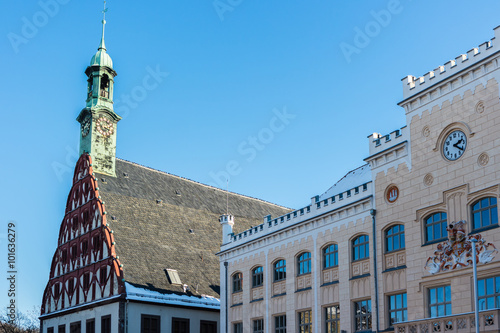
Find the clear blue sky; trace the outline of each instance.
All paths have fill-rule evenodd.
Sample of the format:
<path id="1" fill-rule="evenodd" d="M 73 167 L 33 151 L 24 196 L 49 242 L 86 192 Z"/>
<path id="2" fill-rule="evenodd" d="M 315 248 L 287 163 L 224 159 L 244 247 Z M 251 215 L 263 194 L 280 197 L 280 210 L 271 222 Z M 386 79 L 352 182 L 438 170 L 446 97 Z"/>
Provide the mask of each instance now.
<path id="1" fill-rule="evenodd" d="M 321 194 L 348 171 L 363 164 L 368 152 L 367 135 L 374 132 L 385 134 L 405 125 L 404 111 L 396 105 L 402 98 L 401 78 L 409 74 L 419 76 L 493 37 L 493 28 L 500 24 L 500 2 L 491 0 L 478 2 L 394 0 L 388 1 L 306 1 L 292 0 L 264 1 L 234 0 L 152 1 L 108 0 L 106 45 L 118 75 L 115 82 L 115 110 L 123 116 L 117 131 L 117 157 L 209 184 L 222 185 L 222 172 L 232 171 L 230 190 L 294 208 L 305 206 L 313 195 Z M 8 221 L 16 221 L 18 236 L 18 301 L 22 310 L 40 304 L 56 245 L 79 143 L 79 124 L 74 120 L 85 104 L 86 82 L 85 70 L 100 41 L 102 0 L 2 1 L 0 15 L 0 59 L 2 64 L 0 137 L 1 148 L 0 270 L 6 272 L 6 230 Z M 154 88 L 143 83 L 150 71 L 169 72 L 168 76 L 161 76 Z M 7 280 L 0 277 L 0 307 L 7 303 Z M 283 124 L 274 119 L 276 110 L 293 115 Z M 363 40 L 358 31 L 369 31 Z"/>

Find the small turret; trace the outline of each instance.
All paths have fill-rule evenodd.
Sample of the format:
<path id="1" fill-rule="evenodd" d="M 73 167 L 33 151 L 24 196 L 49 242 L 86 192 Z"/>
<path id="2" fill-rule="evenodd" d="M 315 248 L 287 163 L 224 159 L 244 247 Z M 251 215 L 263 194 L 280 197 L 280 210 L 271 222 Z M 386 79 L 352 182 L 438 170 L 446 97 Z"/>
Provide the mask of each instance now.
<path id="1" fill-rule="evenodd" d="M 219 222 L 221 223 L 222 227 L 222 235 L 223 233 L 222 240 L 222 244 L 225 244 L 230 242 L 233 234 L 234 218 L 233 216 L 228 214 L 225 214 L 220 216 Z"/>

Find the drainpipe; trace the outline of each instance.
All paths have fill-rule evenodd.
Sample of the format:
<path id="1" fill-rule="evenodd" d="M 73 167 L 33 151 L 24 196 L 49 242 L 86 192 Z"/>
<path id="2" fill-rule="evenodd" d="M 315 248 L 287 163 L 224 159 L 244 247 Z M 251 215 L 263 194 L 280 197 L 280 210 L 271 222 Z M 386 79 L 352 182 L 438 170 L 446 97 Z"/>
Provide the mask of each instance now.
<path id="1" fill-rule="evenodd" d="M 225 272 L 225 333 L 228 333 L 228 262 L 224 262 Z"/>
<path id="2" fill-rule="evenodd" d="M 376 319 L 377 323 L 376 328 L 376 332 L 380 332 L 379 313 L 379 305 L 378 284 L 377 261 L 377 248 L 376 241 L 377 237 L 376 230 L 376 210 L 371 208 L 370 213 L 371 217 L 372 215 L 373 237 L 373 245 L 374 267 L 374 277 L 375 301 Z"/>

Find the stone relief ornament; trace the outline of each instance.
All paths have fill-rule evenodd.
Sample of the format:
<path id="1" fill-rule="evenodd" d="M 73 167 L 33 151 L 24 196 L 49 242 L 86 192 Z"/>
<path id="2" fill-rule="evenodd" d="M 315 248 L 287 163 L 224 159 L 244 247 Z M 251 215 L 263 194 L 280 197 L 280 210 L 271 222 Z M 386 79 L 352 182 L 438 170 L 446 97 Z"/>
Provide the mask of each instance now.
<path id="1" fill-rule="evenodd" d="M 437 245 L 437 249 L 434 251 L 433 255 L 428 258 L 424 267 L 429 273 L 434 274 L 440 272 L 444 272 L 452 270 L 456 268 L 472 266 L 475 257 L 476 263 L 484 264 L 492 261 L 498 251 L 492 243 L 488 243 L 480 234 L 471 235 L 467 236 L 465 231 L 466 221 L 462 220 L 463 221 L 453 222 L 447 227 L 448 236 L 448 240 Z M 471 239 L 476 239 L 476 253 L 472 254 L 472 248 Z"/>

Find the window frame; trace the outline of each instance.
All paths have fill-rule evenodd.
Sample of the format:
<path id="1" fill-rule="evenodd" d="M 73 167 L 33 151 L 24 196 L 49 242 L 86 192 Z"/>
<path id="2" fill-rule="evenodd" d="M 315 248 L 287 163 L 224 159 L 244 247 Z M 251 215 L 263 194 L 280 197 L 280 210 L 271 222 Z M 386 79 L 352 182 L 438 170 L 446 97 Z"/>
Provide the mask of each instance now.
<path id="1" fill-rule="evenodd" d="M 325 327 L 325 332 L 328 333 L 340 333 L 340 306 L 341 305 L 337 304 L 336 305 L 332 305 L 324 307 L 325 321 L 324 319 Z M 334 310 L 334 314 L 331 310 L 329 314 L 329 309 Z"/>
<path id="2" fill-rule="evenodd" d="M 447 233 L 446 229 L 448 226 L 448 222 L 447 212 L 443 211 L 437 211 L 427 215 L 423 218 L 424 236 L 425 236 L 424 241 L 425 245 L 437 243 L 443 241 L 447 239 Z M 435 225 L 441 225 L 441 231 L 442 235 L 439 239 L 434 237 L 434 231 Z M 433 221 L 429 223 L 427 222 L 431 219 L 434 220 L 434 216 L 439 215 L 439 221 Z M 433 238 L 430 240 L 428 230 L 431 226 L 432 234 Z M 443 213 L 445 216 L 443 220 L 443 216 L 442 218 Z"/>
<path id="3" fill-rule="evenodd" d="M 112 326 L 111 321 L 111 315 L 106 315 L 101 317 L 101 333 L 111 333 Z M 110 325 L 109 326 L 109 327 L 106 326 Z M 141 323 L 142 325 L 142 322 Z"/>
<path id="4" fill-rule="evenodd" d="M 500 290 L 500 275 L 495 275 L 497 276 L 492 276 L 483 278 L 478 280 L 478 305 L 479 311 L 488 310 L 493 309 L 500 308 L 500 292 L 495 292 L 497 289 Z M 492 288 L 493 293 L 487 293 L 489 288 L 486 281 L 490 279 L 493 281 Z M 493 300 L 493 307 L 488 307 L 488 302 L 489 298 Z M 481 305 L 481 301 L 485 300 L 483 308 Z M 483 281 L 484 283 L 484 287 L 480 286 Z M 484 292 L 484 295 L 481 295 L 482 291 Z"/>
<path id="5" fill-rule="evenodd" d="M 278 282 L 286 280 L 286 260 L 284 259 L 280 259 L 273 263 L 273 282 Z M 282 265 L 278 264 L 282 263 Z"/>
<path id="6" fill-rule="evenodd" d="M 187 332 L 185 333 L 189 333 L 190 331 L 190 319 L 188 318 L 172 317 L 171 325 L 171 332 L 174 333 L 182 333 L 179 326 L 178 329 L 174 329 L 174 324 L 179 323 L 185 323 L 187 327 Z"/>
<path id="7" fill-rule="evenodd" d="M 252 274 L 252 288 L 255 288 L 263 286 L 264 282 L 264 277 L 263 266 L 258 266 L 254 268 L 253 268 L 251 272 Z"/>
<path id="8" fill-rule="evenodd" d="M 86 333 L 95 333 L 95 319 L 93 318 L 91 319 L 87 319 L 86 322 L 85 326 L 86 328 Z"/>
<path id="9" fill-rule="evenodd" d="M 243 276 L 242 272 L 235 272 L 232 276 L 232 293 L 238 293 L 243 291 Z"/>
<path id="10" fill-rule="evenodd" d="M 309 309 L 308 310 L 304 310 L 297 312 L 298 328 L 298 333 L 311 333 L 313 332 L 312 321 L 312 311 L 313 310 Z"/>
<path id="11" fill-rule="evenodd" d="M 81 333 L 81 321 L 78 321 L 70 323 L 70 333 Z"/>
<path id="12" fill-rule="evenodd" d="M 405 249 L 405 235 L 404 224 L 399 223 L 397 224 L 392 225 L 386 229 L 384 233 L 385 239 L 385 252 L 388 253 L 399 251 Z M 394 243 L 394 239 L 398 239 L 399 247 L 395 249 Z M 395 232 L 394 232 L 390 234 L 388 233 L 397 227 L 399 229 Z M 392 248 L 393 249 L 389 250 L 389 243 L 392 242 Z M 402 246 L 400 245 L 403 244 Z"/>
<path id="13" fill-rule="evenodd" d="M 368 299 L 358 300 L 353 302 L 354 312 L 354 331 L 357 332 L 371 332 L 372 328 L 372 315 L 371 300 L 370 298 Z M 361 305 L 361 309 L 364 303 L 368 309 L 370 310 L 363 314 L 357 314 L 356 312 L 358 307 Z M 361 327 L 362 328 L 358 329 L 359 327 L 358 322 L 362 322 L 363 318 L 364 320 L 365 318 L 367 327 L 365 328 Z"/>
<path id="14" fill-rule="evenodd" d="M 264 333 L 264 319 L 262 318 L 252 319 L 252 333 Z M 256 325 L 257 324 L 259 325 Z"/>
<path id="15" fill-rule="evenodd" d="M 427 288 L 427 309 L 429 318 L 437 318 L 451 315 L 452 313 L 451 287 L 448 283 L 447 285 L 432 286 Z M 438 294 L 438 290 L 443 288 L 443 294 L 444 302 L 439 302 L 431 303 L 432 299 L 431 294 L 432 290 L 436 290 L 436 299 L 439 298 Z M 440 316 L 439 313 L 435 316 L 432 316 L 432 308 L 436 308 L 438 312 L 440 306 L 444 306 L 445 313 Z M 450 304 L 449 314 L 447 310 L 447 305 Z M 449 296 L 449 301 L 447 300 L 447 296 Z"/>
<path id="16" fill-rule="evenodd" d="M 483 197 L 476 200 L 470 205 L 471 223 L 471 233 L 475 233 L 479 231 L 485 230 L 499 226 L 498 211 L 498 199 L 493 196 L 486 196 L 488 197 Z M 489 214 L 488 218 L 490 223 L 487 225 L 483 225 L 483 212 L 487 211 Z M 479 222 L 480 226 L 476 228 L 475 214 L 479 213 Z M 482 208 L 482 201 L 488 199 L 488 206 Z M 480 206 L 476 209 L 474 209 L 475 204 Z M 496 200 L 494 204 L 491 203 L 492 199 Z M 496 219 L 496 223 L 493 223 L 493 219 Z"/>
<path id="17" fill-rule="evenodd" d="M 160 333 L 161 331 L 161 316 L 156 315 L 142 314 L 141 315 L 141 322 L 140 326 L 141 328 L 141 332 L 139 333 L 156 333 L 154 332 Z M 150 322 L 150 326 L 148 330 L 146 332 L 144 329 L 145 320 L 149 320 Z M 156 328 L 151 327 L 153 324 L 152 320 L 157 320 L 156 323 Z"/>
<path id="18" fill-rule="evenodd" d="M 243 323 L 241 322 L 234 322 L 232 326 L 233 326 L 233 332 L 231 333 L 243 333 Z"/>
<path id="19" fill-rule="evenodd" d="M 394 324 L 401 322 L 407 321 L 408 319 L 407 295 L 407 292 L 403 292 L 405 293 L 402 293 L 387 295 L 387 302 L 388 326 L 390 327 L 394 327 Z M 398 312 L 402 312 L 403 317 L 403 321 L 392 321 L 393 317 L 393 313 L 396 313 L 396 317 Z M 401 307 L 397 307 L 398 300 L 397 299 L 398 296 L 401 296 Z M 393 306 L 392 300 L 393 298 L 397 298 L 395 300 L 396 304 L 395 304 L 393 309 L 392 304 Z"/>
<path id="20" fill-rule="evenodd" d="M 370 235 L 365 234 L 361 234 L 353 239 L 351 242 L 352 254 L 352 262 L 364 260 L 370 258 L 369 243 L 370 245 L 369 236 Z M 364 249 L 364 255 L 366 256 L 361 257 L 361 249 Z M 362 238 L 367 238 L 361 242 L 361 240 L 359 243 L 355 243 Z M 356 257 L 356 249 L 358 249 L 358 257 Z"/>
<path id="21" fill-rule="evenodd" d="M 286 333 L 286 314 L 284 315 L 280 315 L 274 316 L 274 332 L 277 333 Z"/>
<path id="22" fill-rule="evenodd" d="M 324 247 L 322 251 L 323 261 L 323 270 L 332 268 L 337 267 L 338 267 L 338 244 L 336 243 L 331 243 Z M 333 258 L 333 265 L 327 265 L 327 263 L 331 263 L 332 260 L 329 258 Z M 333 251 L 329 249 L 333 247 Z"/>
<path id="23" fill-rule="evenodd" d="M 311 252 L 306 251 L 301 253 L 296 257 L 297 269 L 297 276 L 306 275 L 306 274 L 310 274 L 312 270 L 312 266 L 311 259 L 312 257 Z"/>

